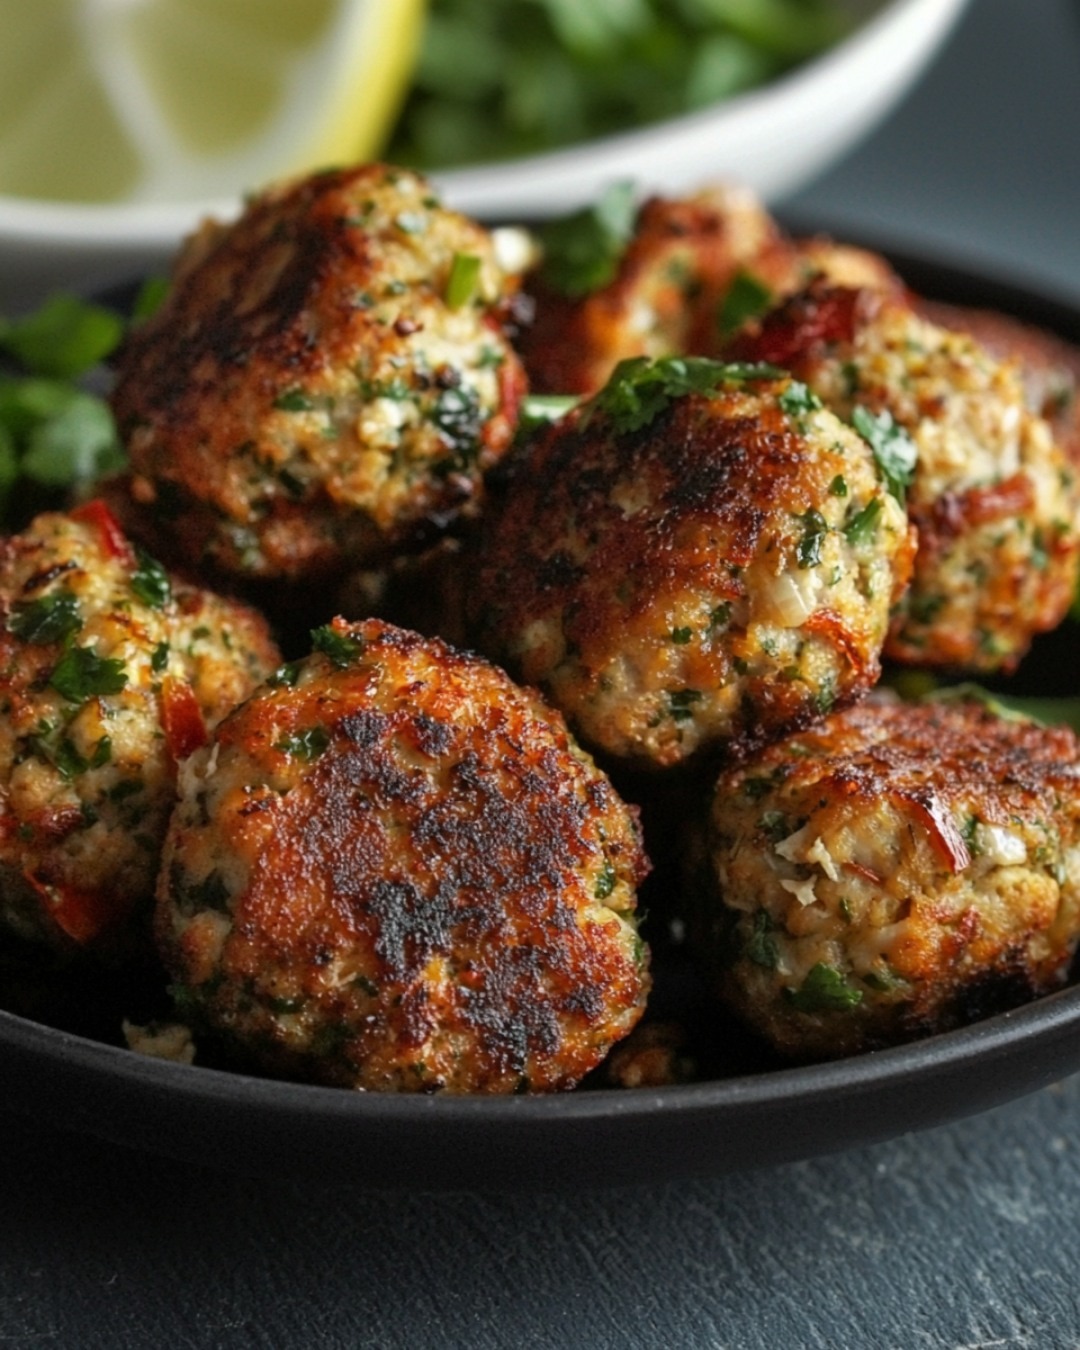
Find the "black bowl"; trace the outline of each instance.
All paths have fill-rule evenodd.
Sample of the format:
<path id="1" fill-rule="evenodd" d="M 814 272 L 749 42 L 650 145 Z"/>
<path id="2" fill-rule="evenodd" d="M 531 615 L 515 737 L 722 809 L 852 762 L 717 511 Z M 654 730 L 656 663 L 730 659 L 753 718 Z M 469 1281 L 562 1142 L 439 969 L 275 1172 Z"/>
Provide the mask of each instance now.
<path id="1" fill-rule="evenodd" d="M 575 1187 L 665 1180 L 781 1163 L 875 1141 L 979 1112 L 1080 1070 L 1080 986 L 1071 988 L 957 1031 L 837 1062 L 789 1069 L 743 1054 L 707 1081 L 655 1089 L 592 1089 L 551 1097 L 481 1098 L 401 1096 L 354 1093 L 145 1058 L 75 1031 L 0 1011 L 0 1058 L 7 1108 L 40 1120 L 185 1161 L 248 1173 L 305 1178 L 383 1188 L 447 1189 Z M 1024 287 L 888 250 L 900 272 L 921 294 L 945 301 L 1000 310 L 1080 344 L 1080 312 Z M 1036 643 L 1015 682 L 1026 693 L 1074 693 L 1080 662 L 1080 627 L 1070 624 Z M 712 1012 L 682 962 L 661 952 L 657 972 L 658 995 L 675 1008 L 686 1002 L 707 1039 Z"/>

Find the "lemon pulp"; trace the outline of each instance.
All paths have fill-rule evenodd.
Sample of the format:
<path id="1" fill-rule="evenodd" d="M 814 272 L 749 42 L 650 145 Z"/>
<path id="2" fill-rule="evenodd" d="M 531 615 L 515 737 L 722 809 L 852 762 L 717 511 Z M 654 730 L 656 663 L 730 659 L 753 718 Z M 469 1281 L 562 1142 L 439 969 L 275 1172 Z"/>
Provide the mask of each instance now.
<path id="1" fill-rule="evenodd" d="M 378 155 L 406 90 L 420 33 L 425 0 L 36 0 L 0 0 L 4 39 L 0 47 L 0 194 L 63 201 L 172 201 L 234 195 L 282 175 Z"/>

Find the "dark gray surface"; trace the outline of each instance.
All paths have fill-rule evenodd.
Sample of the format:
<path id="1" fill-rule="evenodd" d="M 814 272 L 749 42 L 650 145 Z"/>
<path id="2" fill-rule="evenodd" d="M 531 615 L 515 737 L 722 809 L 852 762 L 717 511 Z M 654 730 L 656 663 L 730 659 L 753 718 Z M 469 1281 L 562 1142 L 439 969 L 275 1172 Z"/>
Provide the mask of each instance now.
<path id="1" fill-rule="evenodd" d="M 1080 1305 L 1075 1240 L 1080 1208 L 1080 1081 L 1075 1079 L 971 1120 L 830 1158 L 709 1182 L 583 1194 L 518 1197 L 367 1195 L 334 1185 L 334 1158 L 326 1158 L 326 1185 L 253 1182 L 157 1160 L 0 1116 L 0 1347 L 130 1347 L 529 1347 L 570 1346 L 910 1350 L 1040 1350 L 1080 1346 Z M 1080 14 L 1067 0 L 976 0 L 934 69 L 893 118 L 842 165 L 792 203 L 855 234 L 866 229 L 1031 280 L 1080 300 Z"/>

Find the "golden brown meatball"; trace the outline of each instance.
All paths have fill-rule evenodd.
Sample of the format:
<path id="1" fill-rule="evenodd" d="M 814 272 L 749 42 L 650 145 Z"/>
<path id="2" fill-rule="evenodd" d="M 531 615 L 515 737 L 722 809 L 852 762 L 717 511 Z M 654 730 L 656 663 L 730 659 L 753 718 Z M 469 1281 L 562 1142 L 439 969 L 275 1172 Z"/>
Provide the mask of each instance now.
<path id="1" fill-rule="evenodd" d="M 550 281 L 543 266 L 525 280 L 536 306 L 534 321 L 522 336 L 522 351 L 532 387 L 543 394 L 591 394 L 600 389 L 621 359 L 691 353 L 714 355 L 725 327 L 724 302 L 731 295 L 730 325 L 735 326 L 746 302 L 756 311 L 774 291 L 793 289 L 792 271 L 799 269 L 793 248 L 756 196 L 743 188 L 716 185 L 683 199 L 650 198 L 641 207 L 611 280 L 583 294 L 566 294 Z"/>
<path id="2" fill-rule="evenodd" d="M 645 870 L 634 814 L 569 737 L 559 716 L 482 659 L 374 620 L 351 625 L 340 619 L 314 633 L 313 655 L 283 670 L 219 726 L 213 744 L 188 760 L 159 885 L 158 941 L 187 1013 L 225 1037 L 247 1060 L 275 1073 L 372 1091 L 546 1092 L 573 1086 L 640 1017 L 648 986 L 647 955 L 634 927 L 635 889 Z"/>
<path id="3" fill-rule="evenodd" d="M 999 716 L 976 702 L 905 704 L 874 697 L 720 775 L 714 788 L 704 850 L 706 863 L 694 939 L 722 997 L 779 1050 L 803 1058 L 840 1056 L 942 1030 L 1053 989 L 1064 982 L 1080 929 L 1080 744 L 1071 731 Z"/>
<path id="4" fill-rule="evenodd" d="M 484 473 L 502 455 L 513 433 L 524 376 L 503 329 L 515 280 L 501 270 L 488 232 L 439 204 L 431 186 L 415 173 L 371 164 L 280 185 L 255 197 L 234 225 L 205 227 L 180 258 L 167 300 L 152 318 L 137 328 L 121 355 L 112 404 L 134 468 L 133 492 L 153 512 L 189 564 L 200 559 L 244 577 L 293 577 L 366 562 L 415 533 L 475 507 Z"/>
<path id="5" fill-rule="evenodd" d="M 595 399 L 545 429 L 522 456 L 484 526 L 470 608 L 477 645 L 525 681 L 543 688 L 587 743 L 638 767 L 671 767 L 709 750 L 740 750 L 780 735 L 862 695 L 876 680 L 890 609 L 908 574 L 912 544 L 904 511 L 883 484 L 868 445 L 797 382 L 771 371 L 676 361 L 627 363 Z"/>
<path id="6" fill-rule="evenodd" d="M 46 513 L 0 545 L 0 919 L 7 930 L 59 947 L 121 948 L 137 938 L 154 890 L 161 845 L 173 801 L 176 766 L 232 704 L 246 696 L 281 660 L 262 619 L 246 607 L 175 580 L 150 558 L 131 546 L 101 502 L 91 502 L 68 514 Z"/>
<path id="7" fill-rule="evenodd" d="M 909 435 L 917 454 L 906 505 L 919 534 L 913 582 L 894 619 L 885 654 L 901 662 L 982 671 L 1014 669 L 1036 634 L 1054 627 L 1065 615 L 1076 585 L 1080 545 L 1077 477 L 1046 421 L 1031 411 L 1015 366 L 997 360 L 971 336 L 942 328 L 921 316 L 908 302 L 877 290 L 814 285 L 773 310 L 734 340 L 730 356 L 775 362 L 803 380 L 841 417 L 861 422 L 887 456 L 897 427 Z"/>

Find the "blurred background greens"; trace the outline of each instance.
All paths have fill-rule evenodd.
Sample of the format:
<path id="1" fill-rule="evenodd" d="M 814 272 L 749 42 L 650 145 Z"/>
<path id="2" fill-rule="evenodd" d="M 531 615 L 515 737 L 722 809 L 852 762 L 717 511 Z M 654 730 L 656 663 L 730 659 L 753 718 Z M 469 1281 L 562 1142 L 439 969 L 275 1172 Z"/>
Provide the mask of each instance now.
<path id="1" fill-rule="evenodd" d="M 430 169 L 536 153 L 688 112 L 760 85 L 820 53 L 851 30 L 857 6 L 837 0 L 431 0 L 413 84 L 387 153 L 388 159 Z"/>

